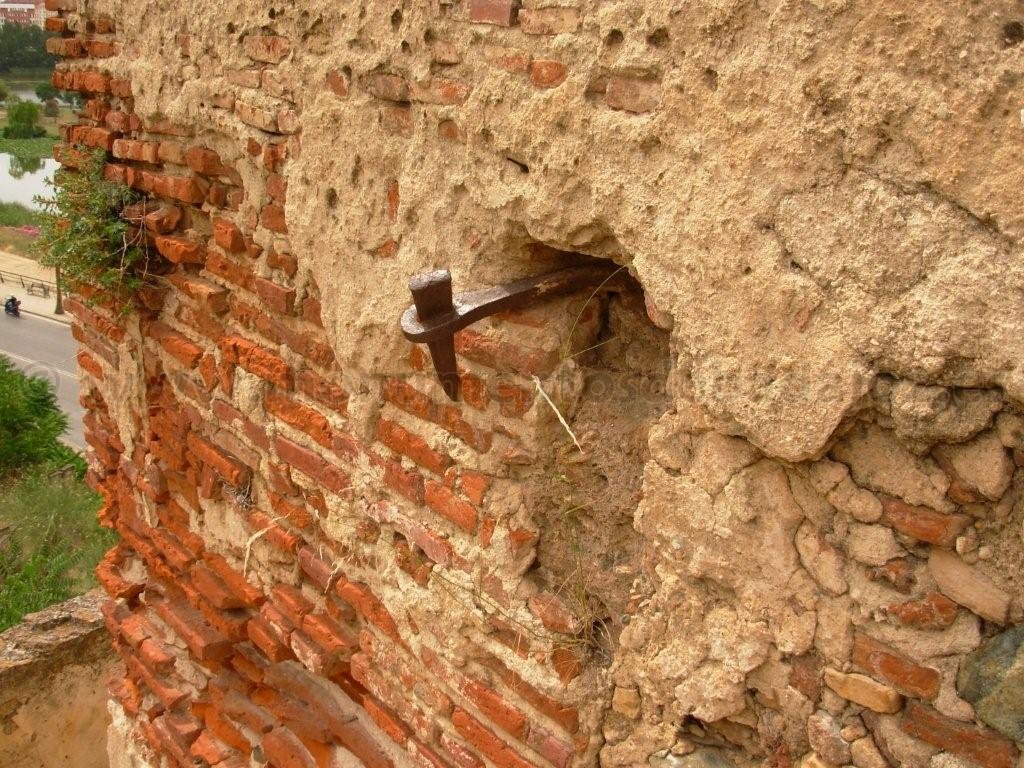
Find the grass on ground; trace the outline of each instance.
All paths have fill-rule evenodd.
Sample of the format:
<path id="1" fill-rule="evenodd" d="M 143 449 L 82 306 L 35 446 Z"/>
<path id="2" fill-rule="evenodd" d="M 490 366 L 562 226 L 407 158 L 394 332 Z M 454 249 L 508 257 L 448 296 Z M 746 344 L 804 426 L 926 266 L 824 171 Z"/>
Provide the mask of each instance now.
<path id="1" fill-rule="evenodd" d="M 38 260 L 38 255 L 33 248 L 37 238 L 34 236 L 23 234 L 16 230 L 0 228 L 0 251 L 5 251 L 26 258 L 34 260 Z"/>
<path id="2" fill-rule="evenodd" d="M 33 226 L 39 225 L 41 218 L 39 212 L 33 210 L 19 203 L 11 202 L 0 202 L 0 226 L 12 227 L 16 227 L 28 225 Z"/>
<path id="3" fill-rule="evenodd" d="M 114 535 L 99 526 L 96 519 L 100 500 L 74 472 L 45 466 L 33 468 L 0 488 L 0 632 L 19 621 L 23 616 L 86 591 L 96 585 L 92 569 L 114 541 Z"/>
<path id="4" fill-rule="evenodd" d="M 0 355 L 0 632 L 21 620 L 22 616 L 81 593 L 94 585 L 93 569 L 115 536 L 99 526 L 96 516 L 101 500 L 84 482 L 85 464 L 81 457 L 58 441 L 68 424 L 65 416 L 59 411 L 52 385 L 44 379 L 27 377 Z"/>
<path id="5" fill-rule="evenodd" d="M 41 161 L 47 159 L 52 159 L 53 149 L 58 140 L 52 136 L 44 136 L 39 138 L 21 139 L 12 139 L 0 137 L 0 152 L 12 155 L 22 167 L 28 168 L 34 166 L 38 166 Z"/>

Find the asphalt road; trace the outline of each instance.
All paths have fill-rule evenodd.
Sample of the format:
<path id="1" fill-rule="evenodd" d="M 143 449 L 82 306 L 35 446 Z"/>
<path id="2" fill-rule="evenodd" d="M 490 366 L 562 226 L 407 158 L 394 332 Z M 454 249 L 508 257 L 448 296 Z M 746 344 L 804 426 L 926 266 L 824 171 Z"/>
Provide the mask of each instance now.
<path id="1" fill-rule="evenodd" d="M 0 353 L 12 360 L 20 369 L 29 374 L 44 377 L 54 384 L 61 409 L 69 416 L 69 427 L 64 440 L 77 448 L 84 448 L 82 418 L 84 411 L 78 401 L 79 387 L 76 371 L 76 358 L 77 346 L 71 335 L 70 326 L 63 323 L 22 313 L 19 319 L 0 314 Z"/>

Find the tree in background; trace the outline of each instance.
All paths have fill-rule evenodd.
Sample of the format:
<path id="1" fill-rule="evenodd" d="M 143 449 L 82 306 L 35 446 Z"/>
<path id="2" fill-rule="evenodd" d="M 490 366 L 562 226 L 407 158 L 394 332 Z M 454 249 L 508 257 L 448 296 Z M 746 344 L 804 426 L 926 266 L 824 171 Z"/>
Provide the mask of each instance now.
<path id="1" fill-rule="evenodd" d="M 45 135 L 45 129 L 39 125 L 41 110 L 37 104 L 12 98 L 7 102 L 8 125 L 3 128 L 2 134 L 4 138 L 19 139 L 33 138 Z"/>
<path id="2" fill-rule="evenodd" d="M 24 376 L 5 358 L 0 355 L 0 478 L 19 468 L 43 462 L 67 461 L 75 454 L 57 441 L 67 427 L 67 419 L 59 409 L 53 389 L 49 382 L 41 378 Z"/>
<path id="3" fill-rule="evenodd" d="M 5 24 L 0 27 L 0 73 L 16 68 L 52 70 L 58 58 L 46 52 L 45 47 L 46 33 L 40 28 L 33 25 Z"/>
<path id="4" fill-rule="evenodd" d="M 58 89 L 49 82 L 43 82 L 36 85 L 34 92 L 41 102 L 47 102 L 57 98 L 59 94 Z"/>
<path id="5" fill-rule="evenodd" d="M 0 80 L 0 101 L 6 102 L 11 95 L 11 91 L 7 85 L 3 80 Z"/>

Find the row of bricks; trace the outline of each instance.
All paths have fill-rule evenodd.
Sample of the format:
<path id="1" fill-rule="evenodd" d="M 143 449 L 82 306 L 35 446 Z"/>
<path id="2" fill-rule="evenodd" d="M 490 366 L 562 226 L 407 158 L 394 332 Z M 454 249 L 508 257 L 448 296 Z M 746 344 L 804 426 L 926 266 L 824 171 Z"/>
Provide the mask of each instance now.
<path id="1" fill-rule="evenodd" d="M 271 592 L 271 600 L 262 604 L 259 617 L 250 619 L 248 626 L 248 638 L 272 661 L 280 661 L 291 656 L 288 640 L 294 649 L 296 640 L 283 634 L 297 632 L 293 625 L 301 621 L 304 629 L 309 629 L 312 605 L 296 590 L 279 584 Z M 211 561 L 220 574 L 214 574 L 212 569 L 192 564 L 189 568 L 193 583 L 212 599 L 215 606 L 226 611 L 244 604 L 255 605 L 259 600 L 238 573 L 234 575 L 235 585 L 229 586 L 220 576 L 231 575 L 222 559 Z M 215 661 L 229 650 L 225 641 L 220 641 L 198 615 L 186 613 L 179 607 L 164 618 L 178 630 L 196 657 L 202 661 Z M 375 599 L 344 581 L 339 580 L 334 583 L 334 590 L 351 601 L 353 605 L 363 605 L 365 614 L 378 617 L 378 627 L 397 640 L 396 630 L 383 608 Z M 303 551 L 300 561 L 305 571 L 322 582 L 330 577 L 327 566 L 308 549 Z M 566 746 L 549 735 L 536 735 L 535 742 L 540 746 L 541 752 L 555 750 L 553 762 L 560 766 L 568 759 Z M 486 694 L 480 683 L 468 687 L 465 683 L 460 688 L 485 702 L 480 709 L 495 711 L 495 693 Z M 188 557 L 182 555 L 183 547 L 161 540 L 163 551 L 183 569 L 188 565 Z M 330 675 L 333 670 L 318 663 L 309 665 L 308 652 L 301 657 L 315 672 Z M 561 708 L 548 701 L 547 710 L 556 714 L 563 723 L 567 722 Z M 323 620 L 318 618 L 316 633 L 310 632 L 314 637 L 324 638 Z M 188 574 L 180 570 L 176 582 L 179 586 Z M 534 700 L 545 698 L 540 694 L 533 692 Z M 435 671 L 439 662 L 431 656 Z M 210 560 L 210 553 L 204 553 L 203 560 Z M 193 598 L 203 607 L 202 598 Z M 326 637 L 338 636 L 327 631 Z M 347 641 L 345 645 L 351 647 L 354 643 Z"/>
<path id="2" fill-rule="evenodd" d="M 248 628 L 249 639 L 273 662 L 293 657 L 283 634 L 297 631 L 288 623 L 301 621 L 304 628 L 309 628 L 312 606 L 298 591 L 278 585 L 271 591 L 271 601 L 263 604 L 260 617 L 251 619 Z M 504 702 L 498 694 L 479 681 L 461 678 L 455 687 L 466 696 L 490 719 L 512 735 L 521 737 L 557 766 L 566 765 L 571 756 L 571 747 L 535 725 L 527 738 L 524 725 L 526 721 L 516 708 Z M 211 633 L 198 616 L 178 607 L 164 618 L 181 633 L 197 658 L 206 661 L 216 660 L 228 651 L 226 646 L 209 637 Z M 529 690 L 528 698 L 542 706 L 543 711 L 565 727 L 575 728 L 575 713 L 533 690 L 493 658 L 493 663 L 500 669 L 518 692 Z M 453 670 L 445 671 L 436 656 L 429 652 L 423 652 L 427 667 L 451 685 Z M 395 726 L 396 721 L 387 719 L 386 711 L 379 708 L 370 712 L 380 721 L 391 724 L 390 733 L 402 732 L 404 726 Z M 337 672 L 318 663 L 310 664 L 308 652 L 299 657 L 315 672 L 330 676 Z M 202 580 L 193 572 L 194 583 L 215 594 L 223 593 L 228 587 L 211 588 L 206 579 L 216 578 L 209 574 Z M 310 554 L 307 550 L 303 559 L 306 570 L 323 575 L 325 564 L 310 565 Z M 353 674 L 354 678 L 365 685 L 369 677 L 363 662 Z M 241 592 L 234 603 L 225 602 L 219 605 L 225 609 L 245 599 L 252 604 L 252 596 Z M 172 696 L 178 700 L 173 687 L 158 688 L 165 697 Z M 366 651 L 374 646 L 364 631 L 362 645 Z M 486 755 L 493 742 L 492 736 L 480 746 Z M 395 669 L 396 659 L 389 658 L 387 668 Z M 346 593 L 347 586 L 335 587 L 341 595 Z M 166 655 L 154 651 L 151 656 L 166 659 Z M 313 636 L 323 638 L 324 629 L 320 629 Z M 378 680 L 374 687 L 379 695 L 381 684 Z M 397 701 L 407 701 L 400 692 Z M 194 627 L 197 623 L 202 629 L 197 632 Z M 509 725 L 509 717 L 518 724 Z M 296 640 L 292 636 L 291 645 L 295 647 Z M 450 713 L 451 706 L 449 702 L 445 707 Z"/>
<path id="3" fill-rule="evenodd" d="M 310 557 L 311 554 L 308 550 L 301 553 L 300 559 L 303 564 L 307 566 L 306 570 L 310 571 L 312 573 L 319 573 L 322 580 L 327 569 L 321 564 L 317 567 L 310 567 L 309 564 L 316 562 L 316 558 Z M 384 625 L 390 627 L 391 623 L 389 622 Z"/>

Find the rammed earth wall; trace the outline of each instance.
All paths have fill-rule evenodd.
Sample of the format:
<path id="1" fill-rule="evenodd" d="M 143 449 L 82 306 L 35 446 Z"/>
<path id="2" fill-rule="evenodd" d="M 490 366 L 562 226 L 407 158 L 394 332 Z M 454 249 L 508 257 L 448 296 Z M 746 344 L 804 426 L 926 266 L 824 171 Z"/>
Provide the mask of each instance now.
<path id="1" fill-rule="evenodd" d="M 59 156 L 73 167 L 78 144 L 105 150 L 108 176 L 138 189 L 161 280 L 122 315 L 99 295 L 68 302 L 76 318 L 92 478 L 123 541 L 101 566 L 109 630 L 124 666 L 111 688 L 113 766 L 425 766 L 429 768 L 567 768 L 571 766 L 1017 766 L 1022 732 L 1024 364 L 1020 85 L 1024 31 L 1019 2 L 807 3 L 483 0 L 171 3 L 50 0 L 57 87 L 83 92 L 87 103 Z M 448 402 L 424 357 L 397 329 L 411 274 L 449 265 L 459 288 L 477 288 L 591 258 L 615 260 L 630 276 L 596 292 L 489 319 L 457 336 L 464 398 Z"/>

